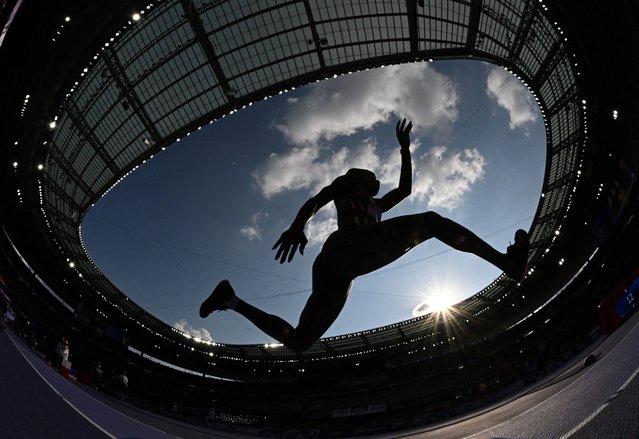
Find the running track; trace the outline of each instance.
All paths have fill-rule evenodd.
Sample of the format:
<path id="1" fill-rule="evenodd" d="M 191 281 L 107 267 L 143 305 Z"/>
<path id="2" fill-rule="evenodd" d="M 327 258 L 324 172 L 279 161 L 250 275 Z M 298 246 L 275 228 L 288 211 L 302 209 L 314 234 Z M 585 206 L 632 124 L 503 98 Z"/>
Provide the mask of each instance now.
<path id="1" fill-rule="evenodd" d="M 429 439 L 455 439 L 459 438 L 486 439 L 584 439 L 588 438 L 625 439 L 639 438 L 639 339 L 639 313 L 638 312 L 616 332 L 583 354 L 584 357 L 591 353 L 600 354 L 599 360 L 585 370 L 582 366 L 583 358 L 577 358 L 575 363 L 542 382 L 503 402 L 461 419 L 425 429 L 373 436 L 380 439 L 395 437 Z M 0 438 L 99 438 L 138 438 L 161 439 L 178 437 L 191 439 L 208 438 L 237 438 L 246 436 L 194 426 L 142 411 L 106 397 L 60 376 L 29 349 L 9 330 L 0 331 Z"/>

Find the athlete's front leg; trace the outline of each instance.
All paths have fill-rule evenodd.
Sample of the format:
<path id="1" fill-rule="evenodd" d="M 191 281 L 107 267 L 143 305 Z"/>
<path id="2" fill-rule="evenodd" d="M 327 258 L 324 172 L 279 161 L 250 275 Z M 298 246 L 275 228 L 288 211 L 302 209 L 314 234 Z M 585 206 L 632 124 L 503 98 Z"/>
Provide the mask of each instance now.
<path id="1" fill-rule="evenodd" d="M 340 314 L 348 297 L 353 281 L 340 276 L 336 276 L 324 267 L 316 260 L 313 269 L 313 290 L 300 316 L 299 322 L 293 333 L 289 347 L 297 352 L 310 348 L 320 337 L 324 335 Z"/>

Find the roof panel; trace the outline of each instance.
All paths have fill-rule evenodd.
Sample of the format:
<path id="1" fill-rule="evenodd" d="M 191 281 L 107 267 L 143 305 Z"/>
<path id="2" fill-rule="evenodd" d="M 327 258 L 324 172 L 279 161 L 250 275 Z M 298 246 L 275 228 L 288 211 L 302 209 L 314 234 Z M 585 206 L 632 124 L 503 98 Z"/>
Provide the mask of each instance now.
<path id="1" fill-rule="evenodd" d="M 142 62 L 150 60 L 145 52 L 150 48 L 156 46 L 151 54 L 161 55 L 170 53 L 174 51 L 187 40 L 190 34 L 184 26 L 186 19 L 180 2 L 174 1 L 160 3 L 153 10 L 153 19 L 146 18 L 137 22 L 131 22 L 130 26 L 132 31 L 125 32 L 114 46 L 122 65 L 127 66 L 133 62 L 132 69 L 139 69 Z"/>

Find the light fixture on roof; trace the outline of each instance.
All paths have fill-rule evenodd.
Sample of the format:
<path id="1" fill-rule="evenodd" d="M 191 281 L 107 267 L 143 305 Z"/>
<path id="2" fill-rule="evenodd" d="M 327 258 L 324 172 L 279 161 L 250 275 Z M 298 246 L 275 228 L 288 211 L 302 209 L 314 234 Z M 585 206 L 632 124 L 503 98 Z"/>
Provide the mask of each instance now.
<path id="1" fill-rule="evenodd" d="M 139 21 L 141 17 L 142 16 L 138 13 L 134 13 L 132 16 L 133 21 Z"/>

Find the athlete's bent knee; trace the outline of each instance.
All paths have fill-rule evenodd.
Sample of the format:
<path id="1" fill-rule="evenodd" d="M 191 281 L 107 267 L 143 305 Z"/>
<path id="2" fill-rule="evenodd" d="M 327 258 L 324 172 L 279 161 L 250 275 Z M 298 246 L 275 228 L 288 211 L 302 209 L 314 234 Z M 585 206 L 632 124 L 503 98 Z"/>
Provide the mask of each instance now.
<path id="1" fill-rule="evenodd" d="M 421 214 L 422 221 L 428 226 L 435 226 L 439 224 L 443 219 L 443 217 L 439 214 L 433 211 L 428 211 Z"/>
<path id="2" fill-rule="evenodd" d="M 294 337 L 288 345 L 288 347 L 296 353 L 300 353 L 307 350 L 314 344 L 316 340 L 308 338 Z"/>

